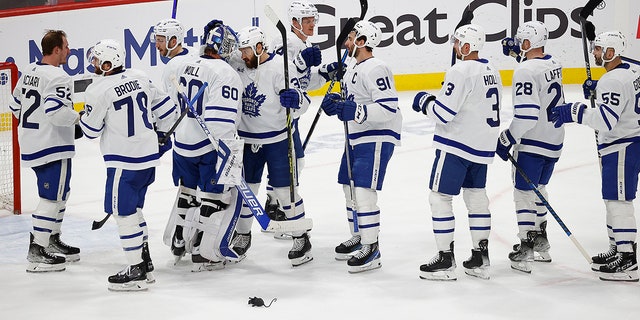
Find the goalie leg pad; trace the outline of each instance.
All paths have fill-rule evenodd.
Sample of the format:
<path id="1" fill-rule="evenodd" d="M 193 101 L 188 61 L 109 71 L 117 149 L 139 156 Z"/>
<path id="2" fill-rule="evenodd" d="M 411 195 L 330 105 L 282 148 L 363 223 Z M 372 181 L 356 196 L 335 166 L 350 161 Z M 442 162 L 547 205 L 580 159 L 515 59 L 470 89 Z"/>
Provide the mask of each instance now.
<path id="1" fill-rule="evenodd" d="M 450 250 L 450 245 L 453 241 L 455 228 L 455 218 L 453 213 L 452 196 L 450 195 L 434 191 L 430 192 L 429 199 L 432 215 L 432 221 L 434 234 L 438 251 L 446 251 Z"/>
<path id="2" fill-rule="evenodd" d="M 200 254 L 207 259 L 214 261 L 221 261 L 226 259 L 235 260 L 239 258 L 233 251 L 229 250 L 230 244 L 240 213 L 242 201 L 238 196 L 237 189 L 234 188 L 223 194 L 212 194 L 202 195 L 203 211 L 201 212 L 199 229 L 203 232 L 200 247 Z M 220 200 L 212 200 L 216 198 Z"/>
<path id="3" fill-rule="evenodd" d="M 185 244 L 185 235 L 191 234 L 190 230 L 185 230 L 184 226 L 192 224 L 192 222 L 186 223 L 191 220 L 186 220 L 187 216 L 193 217 L 200 205 L 197 199 L 197 191 L 193 189 L 184 186 L 180 186 L 176 198 L 173 209 L 167 222 L 163 236 L 163 242 L 172 248 L 173 254 L 179 257 L 184 256 Z"/>

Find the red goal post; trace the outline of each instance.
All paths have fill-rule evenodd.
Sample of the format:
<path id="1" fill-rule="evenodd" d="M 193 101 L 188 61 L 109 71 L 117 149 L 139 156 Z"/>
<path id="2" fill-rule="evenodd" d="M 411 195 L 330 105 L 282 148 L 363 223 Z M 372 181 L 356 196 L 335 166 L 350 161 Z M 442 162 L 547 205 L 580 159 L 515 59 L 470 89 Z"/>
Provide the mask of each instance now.
<path id="1" fill-rule="evenodd" d="M 6 210 L 16 214 L 21 214 L 21 195 L 20 172 L 20 155 L 17 132 L 18 128 L 18 121 L 13 115 L 9 108 L 9 103 L 13 98 L 12 93 L 19 77 L 18 68 L 14 63 L 6 62 L 0 62 L 0 210 Z"/>

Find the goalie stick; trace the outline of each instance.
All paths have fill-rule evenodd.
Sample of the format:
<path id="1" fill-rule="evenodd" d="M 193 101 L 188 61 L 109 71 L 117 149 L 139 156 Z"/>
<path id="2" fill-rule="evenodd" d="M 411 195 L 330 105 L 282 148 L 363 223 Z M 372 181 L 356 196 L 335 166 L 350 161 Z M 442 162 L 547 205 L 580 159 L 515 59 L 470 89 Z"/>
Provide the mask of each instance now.
<path id="1" fill-rule="evenodd" d="M 474 18 L 473 11 L 470 6 L 470 4 L 465 7 L 461 19 L 457 26 L 455 27 L 454 31 L 463 26 L 466 25 L 470 24 L 473 18 Z M 455 48 L 452 49 L 452 53 L 451 66 L 453 66 L 456 62 L 456 53 Z"/>
<path id="2" fill-rule="evenodd" d="M 302 230 L 311 230 L 313 224 L 312 220 L 307 218 L 303 219 L 283 221 L 275 221 L 270 219 L 254 193 L 247 184 L 242 176 L 239 184 L 235 186 L 238 192 L 251 212 L 259 223 L 262 229 L 266 231 L 283 232 L 288 232 Z M 187 106 L 190 111 L 193 115 L 207 137 L 214 147 L 219 153 L 222 148 L 228 157 L 230 153 L 229 148 L 222 140 L 217 140 L 212 134 L 201 117 L 197 112 L 186 95 L 183 88 L 178 83 L 174 75 L 172 81 L 178 92 L 183 98 L 185 102 L 189 102 Z M 207 82 L 202 86 L 208 86 Z M 225 161 L 229 161 L 227 158 Z"/>
<path id="3" fill-rule="evenodd" d="M 343 71 L 342 66 L 346 60 L 348 54 L 348 50 L 345 51 L 341 58 L 341 49 L 345 41 L 349 34 L 352 30 L 355 25 L 356 21 L 353 19 L 349 19 L 339 34 L 336 40 L 336 46 L 338 61 L 337 59 L 338 66 L 337 73 L 335 78 L 331 80 L 330 84 L 324 96 L 330 94 L 336 82 L 336 79 L 341 77 Z M 322 109 L 320 106 L 317 111 L 308 133 L 307 134 L 302 147 L 305 151 L 309 140 L 311 136 L 314 131 L 318 121 L 322 113 Z M 368 4 L 367 0 L 360 0 L 360 6 L 361 10 L 359 18 L 362 21 L 368 10 Z"/>
<path id="4" fill-rule="evenodd" d="M 537 196 L 543 204 L 548 210 L 555 219 L 566 234 L 571 240 L 578 249 L 589 264 L 592 264 L 592 259 L 583 247 L 574 236 L 555 211 L 550 205 L 544 196 L 540 192 L 537 187 L 530 179 L 516 161 L 510 153 L 507 153 L 508 158 L 513 165 L 517 171 L 526 182 L 532 189 Z"/>

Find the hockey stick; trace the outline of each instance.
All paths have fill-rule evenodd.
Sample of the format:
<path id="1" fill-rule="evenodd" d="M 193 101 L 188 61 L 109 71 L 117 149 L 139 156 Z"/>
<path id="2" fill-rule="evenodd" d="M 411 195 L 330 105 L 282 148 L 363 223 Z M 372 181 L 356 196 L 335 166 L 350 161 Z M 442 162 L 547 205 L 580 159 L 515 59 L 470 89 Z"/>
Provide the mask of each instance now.
<path id="1" fill-rule="evenodd" d="M 465 7 L 461 19 L 454 30 L 454 31 L 463 26 L 466 25 L 470 24 L 473 18 L 474 18 L 473 11 L 470 7 L 470 4 Z M 453 66 L 456 62 L 456 60 L 457 56 L 455 48 L 452 49 L 452 53 L 451 66 Z"/>
<path id="2" fill-rule="evenodd" d="M 621 59 L 626 62 L 635 64 L 640 66 L 640 61 L 627 57 L 623 56 L 621 56 Z"/>
<path id="3" fill-rule="evenodd" d="M 540 192 L 537 187 L 529 178 L 510 153 L 507 153 L 508 158 L 521 176 L 527 183 L 532 189 L 539 199 L 552 215 L 566 234 L 571 240 L 578 249 L 590 265 L 593 261 L 584 248 L 573 235 L 571 232 L 548 202 L 545 198 Z"/>
<path id="4" fill-rule="evenodd" d="M 288 150 L 289 170 L 290 186 L 289 186 L 291 206 L 291 210 L 295 210 L 295 186 L 297 183 L 296 175 L 297 173 L 294 150 L 292 117 L 290 108 L 286 108 L 286 124 L 287 128 Z M 265 14 L 276 26 L 280 33 L 282 38 L 283 56 L 284 64 L 283 62 L 285 85 L 284 83 L 285 90 L 289 90 L 289 82 L 288 57 L 286 29 L 273 9 L 269 5 L 265 5 Z"/>
<path id="5" fill-rule="evenodd" d="M 258 221 L 262 229 L 266 231 L 283 232 L 288 232 L 302 230 L 311 230 L 313 224 L 311 219 L 303 219 L 284 221 L 275 221 L 270 219 L 254 193 L 247 184 L 242 176 L 239 184 L 235 186 L 239 194 L 242 198 L 247 206 Z M 195 118 L 211 143 L 218 152 L 221 150 L 227 153 L 227 158 L 230 154 L 230 150 L 223 140 L 217 140 L 210 131 L 202 118 L 197 112 L 191 103 L 189 103 L 188 108 Z M 185 101 L 191 102 L 186 95 L 183 88 L 178 83 L 174 75 L 171 80 L 176 88 Z M 208 86 L 207 81 L 202 86 Z M 231 162 L 236 161 L 232 159 Z"/>
<path id="6" fill-rule="evenodd" d="M 592 75 L 590 66 L 588 49 L 587 40 L 592 41 L 595 39 L 595 28 L 592 23 L 587 21 L 588 16 L 593 15 L 594 9 L 604 0 L 589 0 L 587 4 L 584 6 L 580 12 L 580 21 L 582 44 L 585 63 L 586 72 L 587 76 L 587 83 L 591 85 L 592 79 Z M 595 92 L 592 91 L 590 97 L 589 97 L 592 108 L 595 108 Z"/>
<path id="7" fill-rule="evenodd" d="M 337 78 L 332 79 L 330 84 L 325 94 L 325 96 L 329 94 L 332 90 L 336 82 L 336 79 L 341 77 L 343 70 L 342 66 L 346 60 L 348 54 L 348 50 L 345 51 L 341 59 L 340 56 L 341 49 L 345 41 L 349 34 L 352 30 L 355 25 L 356 21 L 353 19 L 349 19 L 341 31 L 337 38 L 336 43 L 336 47 L 338 59 L 338 67 L 336 77 Z M 323 108 L 319 107 L 308 133 L 307 133 L 302 147 L 305 151 L 307 145 L 320 117 L 322 113 L 322 109 Z M 361 10 L 359 20 L 363 20 L 368 10 L 368 4 L 367 0 L 360 0 L 360 6 Z"/>
<path id="8" fill-rule="evenodd" d="M 178 0 L 173 0 L 172 12 L 172 16 L 171 14 L 172 19 L 175 19 L 177 15 L 177 6 Z"/>
<path id="9" fill-rule="evenodd" d="M 159 139 L 159 144 L 164 144 L 168 140 L 170 136 L 176 129 L 188 112 L 188 108 L 185 108 L 181 113 L 179 117 L 171 128 L 166 132 L 164 137 L 160 140 Z M 202 86 L 191 101 L 190 104 L 194 104 L 199 98 L 202 93 L 204 92 L 205 86 Z"/>

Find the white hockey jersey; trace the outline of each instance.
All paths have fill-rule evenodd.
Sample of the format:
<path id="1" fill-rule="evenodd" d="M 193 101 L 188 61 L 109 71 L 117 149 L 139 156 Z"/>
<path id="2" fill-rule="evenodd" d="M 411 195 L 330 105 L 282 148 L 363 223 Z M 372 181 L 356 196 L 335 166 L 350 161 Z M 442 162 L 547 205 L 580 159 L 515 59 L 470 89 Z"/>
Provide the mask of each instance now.
<path id="1" fill-rule="evenodd" d="M 293 68 L 289 73 L 293 75 L 293 70 L 297 72 L 296 76 L 297 82 L 292 83 L 295 87 L 305 91 L 318 89 L 323 86 L 326 81 L 317 71 L 317 68 L 309 67 L 301 73 L 297 68 Z M 304 41 L 297 36 L 294 32 L 289 32 L 287 35 L 287 48 L 288 60 L 293 62 L 301 51 L 313 45 L 308 41 Z M 271 46 L 274 52 L 280 55 L 283 55 L 283 49 L 282 38 L 278 37 L 273 42 Z"/>
<path id="2" fill-rule="evenodd" d="M 57 160 L 71 158 L 75 155 L 74 138 L 74 124 L 78 118 L 78 113 L 74 111 L 71 99 L 72 78 L 62 70 L 64 69 L 35 61 L 22 71 L 22 74 L 13 92 L 14 98 L 9 107 L 19 121 L 18 134 L 22 163 L 26 167 L 36 167 Z"/>
<path id="3" fill-rule="evenodd" d="M 154 130 L 154 118 L 158 131 L 167 132 L 177 119 L 178 115 L 174 102 L 162 90 L 155 86 L 143 72 L 131 68 L 118 73 L 97 79 L 87 87 L 85 94 L 85 113 L 79 121 L 85 136 L 92 138 L 101 137 L 100 146 L 107 167 L 120 168 L 130 170 L 141 170 L 159 165 L 158 138 Z"/>
<path id="4" fill-rule="evenodd" d="M 511 133 L 518 143 L 515 147 L 516 151 L 528 152 L 554 158 L 560 157 L 564 139 L 564 127 L 556 128 L 550 119 L 552 110 L 556 106 L 564 103 L 564 95 L 562 85 L 562 65 L 550 55 L 545 55 L 544 57 L 525 60 L 514 70 L 512 92 L 514 111 L 514 117 L 509 127 Z"/>
<path id="5" fill-rule="evenodd" d="M 597 141 L 600 154 L 605 155 L 622 149 L 632 142 L 640 142 L 640 69 L 627 63 L 623 63 L 614 69 L 605 73 L 597 83 L 596 92 L 596 109 L 587 107 L 583 115 L 581 123 L 585 124 L 599 131 Z"/>
<path id="6" fill-rule="evenodd" d="M 427 111 L 427 116 L 436 121 L 436 127 L 434 135 L 434 147 L 459 156 L 475 163 L 489 164 L 493 161 L 496 143 L 498 137 L 500 120 L 499 116 L 502 93 L 502 85 L 499 71 L 486 59 L 459 61 L 448 70 L 445 77 L 443 86 L 434 102 L 429 104 Z"/>
<path id="7" fill-rule="evenodd" d="M 346 96 L 346 100 L 351 100 L 359 104 L 366 105 L 367 114 L 366 119 L 363 123 L 359 124 L 354 121 L 348 121 L 350 145 L 372 142 L 389 142 L 400 146 L 401 137 L 402 117 L 398 104 L 398 97 L 392 72 L 384 62 L 377 58 L 372 57 L 359 63 L 348 66 L 342 82 Z"/>
<path id="8" fill-rule="evenodd" d="M 191 59 L 197 55 L 188 48 L 183 47 L 183 51 L 169 60 L 165 66 L 161 78 L 163 89 L 174 101 L 178 105 L 178 96 L 177 90 L 173 84 L 171 77 L 173 74 L 177 79 L 179 71 L 178 70 L 182 64 L 182 61 Z"/>
<path id="9" fill-rule="evenodd" d="M 272 52 L 266 61 L 260 64 L 257 69 L 248 69 L 242 60 L 235 57 L 231 62 L 238 72 L 243 83 L 242 100 L 242 114 L 238 132 L 239 136 L 243 138 L 247 144 L 269 144 L 278 142 L 287 138 L 286 108 L 281 106 L 279 92 L 285 88 L 284 65 L 284 58 Z M 300 109 L 291 109 L 292 118 L 297 118 L 308 110 L 310 98 L 304 92 Z M 289 74 L 294 76 L 289 79 L 290 88 L 294 88 L 293 82 L 297 81 L 292 70 L 296 69 L 293 63 L 289 62 Z"/>
<path id="10" fill-rule="evenodd" d="M 223 60 L 204 57 L 191 57 L 178 60 L 176 76 L 180 85 L 185 88 L 189 99 L 193 98 L 206 81 L 208 86 L 193 106 L 204 121 L 211 132 L 216 139 L 234 139 L 240 119 L 242 83 L 238 74 L 230 65 Z M 214 150 L 213 146 L 191 112 L 189 112 L 176 128 L 175 134 L 174 151 L 179 154 L 186 157 L 193 157 L 205 154 Z M 186 103 L 180 99 L 181 109 L 187 108 Z"/>

